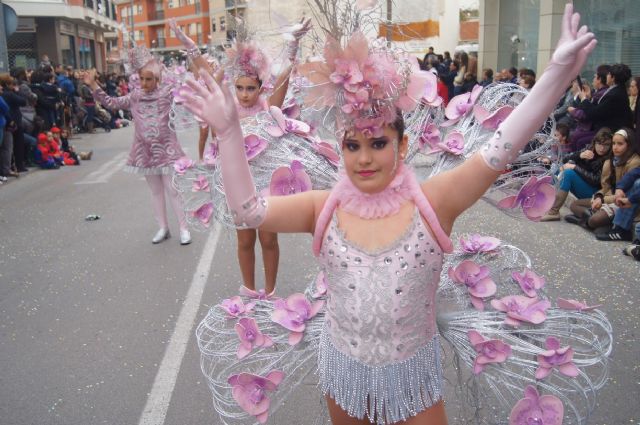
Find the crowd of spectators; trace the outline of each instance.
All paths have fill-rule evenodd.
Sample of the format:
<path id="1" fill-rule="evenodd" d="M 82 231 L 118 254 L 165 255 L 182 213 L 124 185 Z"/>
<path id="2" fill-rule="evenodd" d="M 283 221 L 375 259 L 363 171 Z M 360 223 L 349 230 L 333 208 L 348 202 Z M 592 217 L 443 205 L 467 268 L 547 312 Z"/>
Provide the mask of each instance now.
<path id="1" fill-rule="evenodd" d="M 52 64 L 44 54 L 38 69 L 13 68 L 10 73 L 0 74 L 0 184 L 6 182 L 9 177 L 19 177 L 20 173 L 28 172 L 28 167 L 38 166 L 42 168 L 57 168 L 64 165 L 78 165 L 80 159 L 90 159 L 91 152 L 75 152 L 68 140 L 74 133 L 94 133 L 98 127 L 108 131 L 128 124 L 130 117 L 128 111 L 108 111 L 94 102 L 91 90 L 82 80 L 82 70 L 74 70 L 72 67 Z M 125 77 L 114 74 L 99 74 L 98 83 L 112 96 L 126 95 L 128 91 L 128 84 Z"/>
<path id="2" fill-rule="evenodd" d="M 633 77 L 630 68 L 624 64 L 602 64 L 596 68 L 591 84 L 577 77 L 560 100 L 554 114 L 557 123 L 555 133 L 557 144 L 548 155 L 538 159 L 553 169 L 558 182 L 555 203 L 542 220 L 547 221 L 562 220 L 561 209 L 570 198 L 569 205 L 572 213 L 564 217 L 565 221 L 575 224 L 594 232 L 596 239 L 602 241 L 633 241 L 622 251 L 640 261 L 640 129 L 636 129 L 640 122 L 639 95 L 640 77 Z M 505 68 L 498 72 L 488 68 L 482 70 L 480 81 L 475 80 L 477 61 L 474 55 L 456 51 L 452 59 L 449 53 L 436 54 L 431 47 L 420 63 L 421 68 L 434 73 L 438 78 L 438 84 L 444 87 L 442 96 L 446 104 L 454 96 L 471 91 L 477 83 L 484 87 L 496 83 L 508 83 L 517 84 L 530 91 L 536 83 L 536 72 L 530 69 Z"/>

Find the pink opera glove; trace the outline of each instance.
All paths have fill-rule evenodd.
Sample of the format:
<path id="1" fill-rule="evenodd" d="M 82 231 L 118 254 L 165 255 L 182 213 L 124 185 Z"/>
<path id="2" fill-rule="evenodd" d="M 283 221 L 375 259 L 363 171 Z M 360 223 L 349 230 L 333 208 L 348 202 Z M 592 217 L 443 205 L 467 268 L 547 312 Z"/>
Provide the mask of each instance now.
<path id="1" fill-rule="evenodd" d="M 196 115 L 214 129 L 217 136 L 222 172 L 222 176 L 227 202 L 235 223 L 241 227 L 258 228 L 265 218 L 267 209 L 267 201 L 257 194 L 247 161 L 247 157 L 244 145 L 244 137 L 239 123 L 238 114 L 233 95 L 224 83 L 221 87 L 205 70 L 199 70 L 200 78 L 204 81 L 204 86 L 192 79 L 187 79 L 186 83 L 192 91 L 183 93 L 185 107 L 191 112 Z"/>
<path id="2" fill-rule="evenodd" d="M 528 219 L 532 221 L 539 221 L 552 206 L 555 200 L 555 187 L 551 184 L 552 176 L 546 176 L 539 179 L 535 176 L 531 176 L 527 182 L 521 187 L 517 195 L 507 197 L 501 200 L 497 204 L 499 208 L 512 209 L 520 206 Z"/>
<path id="3" fill-rule="evenodd" d="M 195 42 L 184 33 L 178 26 L 175 18 L 169 19 L 169 25 L 175 34 L 176 38 L 180 41 L 187 51 L 188 54 L 192 56 L 195 55 L 196 50 L 199 54 L 199 50 Z"/>
<path id="4" fill-rule="evenodd" d="M 266 423 L 268 416 L 268 412 L 270 405 L 270 400 L 267 393 L 276 391 L 279 385 L 284 378 L 284 373 L 280 371 L 272 371 L 264 377 L 257 375 L 245 373 L 229 376 L 228 381 L 232 388 L 232 395 L 234 399 L 243 410 L 250 415 L 255 417 L 258 422 L 262 424 Z"/>
<path id="5" fill-rule="evenodd" d="M 274 310 L 271 317 L 272 321 L 279 324 L 290 331 L 288 342 L 291 346 L 296 345 L 302 340 L 306 326 L 306 322 L 312 318 L 321 310 L 324 305 L 324 300 L 317 301 L 312 304 L 307 299 L 304 294 L 296 293 L 291 295 L 286 299 L 280 299 L 273 302 Z"/>
<path id="6" fill-rule="evenodd" d="M 462 252 L 468 254 L 472 254 L 488 252 L 493 252 L 500 246 L 501 242 L 500 240 L 494 237 L 482 236 L 478 234 L 474 234 L 469 236 L 468 238 L 460 238 L 460 245 Z"/>
<path id="7" fill-rule="evenodd" d="M 534 272 L 529 268 L 525 268 L 524 273 L 512 272 L 512 277 L 519 285 L 522 290 L 526 296 L 530 297 L 534 297 L 537 295 L 537 291 L 544 287 L 545 283 L 545 279 Z"/>
<path id="8" fill-rule="evenodd" d="M 587 26 L 579 27 L 580 15 L 573 12 L 573 5 L 569 2 L 565 8 L 562 24 L 561 35 L 550 62 L 545 71 L 529 93 L 522 102 L 499 127 L 492 138 L 480 152 L 488 167 L 497 171 L 501 171 L 518 157 L 519 153 L 530 140 L 535 133 L 544 123 L 571 82 L 583 67 L 588 56 L 595 47 L 596 43 L 593 33 L 588 32 Z"/>
<path id="9" fill-rule="evenodd" d="M 255 305 L 255 302 L 250 302 L 245 305 L 240 296 L 235 296 L 231 298 L 223 300 L 220 306 L 227 314 L 229 319 L 238 317 L 247 314 L 251 313 Z"/>
<path id="10" fill-rule="evenodd" d="M 474 361 L 473 370 L 473 374 L 479 374 L 484 371 L 487 364 L 494 363 L 503 363 L 511 354 L 511 347 L 502 341 L 493 339 L 491 340 L 484 338 L 481 334 L 473 330 L 467 332 L 469 340 L 475 351 L 478 353 Z"/>
<path id="11" fill-rule="evenodd" d="M 567 310 L 584 311 L 590 311 L 602 306 L 602 304 L 599 304 L 592 306 L 587 305 L 585 301 L 581 302 L 572 299 L 568 299 L 558 298 L 557 301 L 557 307 L 563 309 Z"/>
<path id="12" fill-rule="evenodd" d="M 505 320 L 505 324 L 517 328 L 524 322 L 535 324 L 540 324 L 546 320 L 546 311 L 550 306 L 549 301 L 544 300 L 540 300 L 536 297 L 532 298 L 518 295 L 505 296 L 501 299 L 495 299 L 491 300 L 492 307 L 499 311 L 505 312 L 507 316 Z"/>
<path id="13" fill-rule="evenodd" d="M 496 285 L 489 275 L 490 271 L 488 266 L 480 266 L 474 262 L 469 260 L 465 260 L 456 267 L 449 268 L 448 275 L 456 284 L 466 285 L 473 306 L 480 311 L 484 310 L 483 298 L 489 297 L 495 294 L 497 289 Z"/>
<path id="14" fill-rule="evenodd" d="M 270 347 L 274 344 L 271 338 L 261 333 L 254 318 L 241 318 L 235 326 L 235 330 L 240 340 L 240 342 L 237 353 L 238 360 L 245 357 L 256 347 Z"/>
<path id="15" fill-rule="evenodd" d="M 528 385 L 524 391 L 524 398 L 518 401 L 511 411 L 509 418 L 509 425 L 562 425 L 563 420 L 564 408 L 561 400 L 554 396 L 550 395 L 540 396 L 536 388 L 532 385 Z"/>
<path id="16" fill-rule="evenodd" d="M 545 343 L 547 350 L 537 355 L 538 367 L 535 373 L 536 379 L 540 380 L 545 378 L 552 372 L 553 368 L 557 368 L 563 375 L 571 377 L 576 377 L 579 373 L 578 369 L 573 362 L 574 350 L 569 346 L 563 347 L 561 348 L 558 340 L 554 337 L 548 337 Z"/>
<path id="17" fill-rule="evenodd" d="M 291 30 L 287 37 L 291 40 L 287 43 L 288 58 L 292 63 L 295 62 L 298 50 L 300 40 L 311 30 L 312 26 L 310 17 L 306 19 L 302 18 L 300 22 L 292 26 Z"/>

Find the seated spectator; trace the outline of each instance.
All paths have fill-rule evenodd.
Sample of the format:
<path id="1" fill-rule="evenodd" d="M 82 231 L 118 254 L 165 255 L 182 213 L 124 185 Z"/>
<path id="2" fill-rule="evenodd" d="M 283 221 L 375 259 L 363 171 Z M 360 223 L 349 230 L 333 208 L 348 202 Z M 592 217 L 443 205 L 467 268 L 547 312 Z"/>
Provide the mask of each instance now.
<path id="1" fill-rule="evenodd" d="M 573 193 L 577 198 L 590 203 L 592 197 L 600 187 L 601 175 L 604 162 L 610 158 L 612 139 L 612 134 L 609 129 L 603 128 L 596 135 L 589 146 L 580 152 L 576 152 L 563 158 L 564 165 L 560 169 L 559 179 L 560 183 L 553 206 L 540 221 L 556 221 L 561 219 L 560 211 L 569 193 Z M 564 129 L 569 129 L 558 124 L 556 130 L 558 138 L 566 137 Z"/>
<path id="2" fill-rule="evenodd" d="M 568 126 L 564 124 L 557 124 L 554 133 L 554 138 L 557 142 L 550 149 L 547 155 L 537 159 L 546 166 L 549 166 L 554 163 L 562 161 L 568 155 L 572 153 L 569 141 L 569 135 L 570 131 Z"/>
<path id="3" fill-rule="evenodd" d="M 64 138 L 62 137 L 61 130 L 57 127 L 52 127 L 51 131 L 54 141 L 57 145 L 61 147 L 64 165 L 79 165 L 80 163 L 79 159 L 74 150 L 72 146 L 70 146 L 66 137 Z"/>
<path id="4" fill-rule="evenodd" d="M 536 81 L 535 79 L 536 78 L 529 75 L 524 75 L 523 77 L 519 79 L 518 84 L 519 85 L 529 91 L 534 85 Z"/>
<path id="5" fill-rule="evenodd" d="M 605 161 L 602 171 L 601 180 L 601 189 L 595 193 L 588 204 L 584 199 L 575 201 L 571 206 L 574 217 L 566 216 L 565 221 L 580 224 L 589 229 L 595 229 L 611 225 L 616 209 L 614 192 L 617 182 L 622 180 L 627 173 L 636 168 L 640 167 L 640 158 L 639 151 L 633 130 L 626 128 L 618 130 L 613 136 L 612 147 L 613 157 Z"/>
<path id="6" fill-rule="evenodd" d="M 569 107 L 575 107 L 578 99 L 578 94 L 581 89 L 580 88 L 576 79 L 572 83 L 571 87 L 568 88 L 565 95 L 559 103 L 557 108 L 553 114 L 555 119 L 558 124 L 565 124 L 571 129 L 576 126 L 576 122 L 573 118 L 568 111 Z"/>
<path id="7" fill-rule="evenodd" d="M 60 166 L 65 165 L 64 160 L 64 156 L 57 141 L 54 138 L 52 131 L 48 131 L 45 133 L 47 140 L 47 144 L 48 150 L 50 157 L 54 159 Z"/>
<path id="8" fill-rule="evenodd" d="M 44 169 L 56 169 L 60 167 L 59 165 L 50 154 L 49 149 L 48 136 L 44 133 L 40 133 L 38 136 L 38 143 L 37 148 L 35 152 L 34 158 L 37 165 Z"/>
<path id="9" fill-rule="evenodd" d="M 478 83 L 476 78 L 474 74 L 467 72 L 464 77 L 464 80 L 459 94 L 471 92 L 473 89 Z"/>
<path id="10" fill-rule="evenodd" d="M 625 175 L 616 185 L 616 190 L 614 194 L 615 203 L 618 208 L 615 212 L 613 223 L 613 228 L 608 232 L 604 234 L 600 234 L 595 237 L 600 240 L 631 240 L 633 235 L 632 232 L 633 223 L 637 218 L 638 208 L 640 205 L 640 167 L 632 170 Z M 640 234 L 636 232 L 636 241 L 640 238 Z"/>

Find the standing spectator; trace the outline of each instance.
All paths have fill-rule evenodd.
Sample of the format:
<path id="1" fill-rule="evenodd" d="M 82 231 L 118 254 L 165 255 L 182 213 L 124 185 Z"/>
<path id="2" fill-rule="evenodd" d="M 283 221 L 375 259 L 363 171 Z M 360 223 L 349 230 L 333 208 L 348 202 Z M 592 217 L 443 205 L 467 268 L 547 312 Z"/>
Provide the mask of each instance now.
<path id="1" fill-rule="evenodd" d="M 460 91 L 461 95 L 463 93 L 471 92 L 473 89 L 478 83 L 476 78 L 474 74 L 470 72 L 467 72 L 464 77 L 463 85 L 462 86 Z"/>
<path id="2" fill-rule="evenodd" d="M 575 127 L 576 123 L 572 116 L 568 112 L 569 107 L 574 106 L 578 98 L 578 93 L 580 90 L 577 80 L 574 80 L 571 86 L 567 90 L 564 97 L 562 98 L 553 114 L 555 119 L 558 124 L 563 124 L 567 125 L 570 129 Z"/>
<path id="3" fill-rule="evenodd" d="M 452 61 L 449 65 L 449 70 L 441 76 L 442 81 L 445 83 L 448 89 L 448 98 L 451 99 L 454 95 L 454 80 L 457 75 L 459 71 L 459 65 L 456 61 Z"/>
<path id="4" fill-rule="evenodd" d="M 456 96 L 462 93 L 462 87 L 464 83 L 464 79 L 467 72 L 468 66 L 468 56 L 466 52 L 460 51 L 455 54 L 454 58 L 454 62 L 458 62 L 458 71 L 453 81 L 454 89 L 453 95 Z"/>
<path id="5" fill-rule="evenodd" d="M 489 85 L 493 83 L 493 70 L 490 68 L 484 68 L 483 71 L 482 75 L 482 79 L 479 84 L 483 87 L 487 87 Z"/>
<path id="6" fill-rule="evenodd" d="M 83 103 L 83 105 L 86 110 L 87 116 L 85 121 L 86 123 L 86 131 L 89 133 L 95 133 L 94 124 L 94 120 L 96 108 L 96 104 L 93 95 L 93 91 L 84 81 L 80 83 L 79 93 Z"/>
<path id="7" fill-rule="evenodd" d="M 15 166 L 18 173 L 28 171 L 25 165 L 25 160 L 28 155 L 24 140 L 21 107 L 27 106 L 27 100 L 19 94 L 15 79 L 8 74 L 0 74 L 0 84 L 3 88 L 3 92 L 2 96 L 9 106 L 10 124 L 9 130 L 12 132 L 13 140 L 13 151 Z"/>
<path id="8" fill-rule="evenodd" d="M 35 109 L 37 115 L 41 117 L 45 122 L 45 125 L 47 129 L 52 127 L 56 122 L 56 109 L 60 100 L 60 95 L 58 88 L 55 84 L 55 76 L 51 73 L 47 73 L 37 70 L 31 75 L 31 89 L 37 96 L 37 101 Z"/>
<path id="9" fill-rule="evenodd" d="M 2 97 L 1 95 L 0 97 L 0 184 L 3 183 L 7 180 L 7 175 L 5 174 L 5 170 L 10 170 L 11 157 L 12 153 L 12 146 L 10 146 L 5 139 L 5 127 L 8 119 L 10 119 L 9 112 L 9 107 Z M 0 85 L 0 96 L 4 90 Z"/>
<path id="10" fill-rule="evenodd" d="M 442 62 L 445 68 L 445 69 L 449 69 L 449 65 L 451 64 L 452 60 L 449 51 L 445 51 L 444 54 Z"/>
<path id="11" fill-rule="evenodd" d="M 585 102 L 598 103 L 607 90 L 606 77 L 609 72 L 610 66 L 602 64 L 598 66 L 595 73 L 592 81 L 593 89 L 587 84 L 583 82 L 583 86 L 578 88 L 577 97 L 572 105 L 568 108 L 568 112 L 572 118 L 576 121 L 576 127 L 571 136 L 571 140 L 574 150 L 580 150 L 580 147 L 585 145 L 590 140 L 597 130 L 593 129 L 592 122 L 587 119 L 584 106 Z"/>

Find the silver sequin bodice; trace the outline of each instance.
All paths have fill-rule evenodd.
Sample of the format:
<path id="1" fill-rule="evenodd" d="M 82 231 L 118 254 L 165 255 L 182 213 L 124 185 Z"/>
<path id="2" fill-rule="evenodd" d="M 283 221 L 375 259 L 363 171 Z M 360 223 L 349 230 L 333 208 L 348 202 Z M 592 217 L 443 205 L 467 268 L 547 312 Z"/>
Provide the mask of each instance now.
<path id="1" fill-rule="evenodd" d="M 416 209 L 412 223 L 402 236 L 386 248 L 373 252 L 368 251 L 348 241 L 338 227 L 335 215 L 325 234 L 319 257 L 327 280 L 328 292 L 326 315 L 328 332 L 334 346 L 340 351 L 366 364 L 379 366 L 405 360 L 430 341 L 436 333 L 434 300 L 443 260 L 442 251 L 428 231 Z"/>

